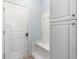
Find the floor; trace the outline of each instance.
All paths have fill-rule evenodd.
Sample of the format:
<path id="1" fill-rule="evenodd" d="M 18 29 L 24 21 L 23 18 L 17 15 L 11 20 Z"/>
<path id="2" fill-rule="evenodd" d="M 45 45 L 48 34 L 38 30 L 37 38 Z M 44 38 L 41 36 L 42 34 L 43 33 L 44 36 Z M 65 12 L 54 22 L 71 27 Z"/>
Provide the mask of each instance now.
<path id="1" fill-rule="evenodd" d="M 33 55 L 29 56 L 26 56 L 22 59 L 35 59 Z"/>

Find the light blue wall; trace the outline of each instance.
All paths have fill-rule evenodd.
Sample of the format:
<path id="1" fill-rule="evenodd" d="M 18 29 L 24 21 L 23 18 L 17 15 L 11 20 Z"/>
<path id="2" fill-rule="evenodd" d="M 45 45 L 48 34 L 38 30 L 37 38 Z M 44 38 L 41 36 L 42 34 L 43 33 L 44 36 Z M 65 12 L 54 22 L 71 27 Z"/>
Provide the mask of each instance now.
<path id="1" fill-rule="evenodd" d="M 30 45 L 32 41 L 33 42 L 34 42 L 41 39 L 41 12 L 42 6 L 41 8 L 42 3 L 41 5 L 42 1 L 40 0 L 26 0 L 26 6 L 29 6 L 30 8 L 31 13 L 30 16 L 30 28 L 31 34 L 30 32 L 31 35 L 30 40 L 31 38 L 30 42 L 27 43 L 31 46 L 28 47 L 28 51 L 30 55 L 32 50 L 32 45 Z"/>
<path id="2" fill-rule="evenodd" d="M 31 37 L 32 41 L 35 41 L 41 39 L 41 13 L 40 15 L 41 11 L 41 8 L 42 10 L 41 5 L 42 1 L 40 0 L 26 0 L 26 5 L 28 2 L 28 6 L 32 7 L 31 8 L 31 10 L 30 8 L 31 12 L 30 16 L 31 14 L 30 18 L 31 22 L 30 20 L 31 27 L 30 29 L 31 31 Z"/>
<path id="3" fill-rule="evenodd" d="M 41 7 L 42 3 L 41 5 L 42 1 L 40 0 L 26 0 L 25 5 L 30 7 L 31 14 L 30 15 L 30 24 L 31 28 L 30 26 L 31 34 L 31 40 L 33 41 L 41 39 L 41 16 L 40 12 L 41 14 L 41 10 L 42 8 Z"/>
<path id="4" fill-rule="evenodd" d="M 42 11 L 44 11 L 48 9 L 49 9 L 49 0 L 42 0 Z"/>

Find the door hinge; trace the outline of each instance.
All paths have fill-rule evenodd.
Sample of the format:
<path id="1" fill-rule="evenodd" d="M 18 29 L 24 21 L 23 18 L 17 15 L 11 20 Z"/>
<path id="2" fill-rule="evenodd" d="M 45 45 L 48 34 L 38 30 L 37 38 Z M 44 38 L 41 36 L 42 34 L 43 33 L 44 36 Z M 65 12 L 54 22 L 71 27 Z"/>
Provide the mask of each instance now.
<path id="1" fill-rule="evenodd" d="M 3 12 L 5 12 L 5 8 L 3 6 Z"/>
<path id="2" fill-rule="evenodd" d="M 5 31 L 3 31 L 3 35 L 5 35 Z"/>
<path id="3" fill-rule="evenodd" d="M 5 58 L 5 54 L 3 54 L 3 58 Z"/>

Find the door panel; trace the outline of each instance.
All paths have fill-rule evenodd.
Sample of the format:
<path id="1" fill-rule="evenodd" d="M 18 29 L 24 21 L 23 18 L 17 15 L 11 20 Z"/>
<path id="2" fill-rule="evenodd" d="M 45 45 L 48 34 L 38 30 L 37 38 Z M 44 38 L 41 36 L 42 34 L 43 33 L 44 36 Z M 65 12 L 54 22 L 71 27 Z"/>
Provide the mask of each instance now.
<path id="1" fill-rule="evenodd" d="M 70 4 L 69 1 L 71 0 L 54 0 L 52 6 L 53 4 L 53 9 L 54 7 L 53 12 L 53 18 L 57 18 L 62 17 L 68 15 L 69 15 L 69 10 L 70 6 L 69 8 Z"/>
<path id="2" fill-rule="evenodd" d="M 52 0 L 50 1 L 51 3 L 51 10 L 50 8 L 51 12 L 51 19 L 52 17 L 51 21 L 53 22 L 66 20 L 75 19 L 76 19 L 76 0 Z"/>
<path id="3" fill-rule="evenodd" d="M 27 33 L 27 15 L 28 17 L 27 13 L 28 11 L 26 10 L 28 9 L 17 5 L 16 5 L 5 2 L 4 5 L 5 3 L 5 14 L 4 12 L 5 16 L 5 59 L 20 59 L 25 55 L 27 55 L 27 36 L 26 38 L 25 33 Z"/>
<path id="4" fill-rule="evenodd" d="M 67 36 L 69 36 L 68 29 L 69 31 L 69 26 L 67 25 L 59 25 L 57 26 L 53 26 L 52 31 L 52 51 L 53 49 L 52 54 L 53 55 L 52 59 L 68 59 L 69 54 L 68 53 L 68 46 L 69 42 L 68 44 L 69 37 Z"/>
<path id="5" fill-rule="evenodd" d="M 51 30 L 50 35 L 50 39 L 51 37 L 50 44 L 50 58 L 55 59 L 76 59 L 76 20 L 72 20 L 74 21 L 68 21 L 53 23 L 51 23 L 51 27 L 50 32 Z M 73 23 L 74 23 L 74 24 L 73 25 Z"/>
<path id="6" fill-rule="evenodd" d="M 42 38 L 43 42 L 44 42 L 49 45 L 49 12 L 47 12 L 43 14 L 42 17 Z"/>

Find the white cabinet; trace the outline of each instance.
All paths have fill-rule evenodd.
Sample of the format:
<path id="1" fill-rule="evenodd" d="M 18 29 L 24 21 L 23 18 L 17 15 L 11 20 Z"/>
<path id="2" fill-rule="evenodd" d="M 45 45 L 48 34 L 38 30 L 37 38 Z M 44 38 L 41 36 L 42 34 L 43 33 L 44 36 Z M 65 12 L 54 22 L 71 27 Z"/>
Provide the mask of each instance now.
<path id="1" fill-rule="evenodd" d="M 49 6 L 51 7 L 50 10 L 50 59 L 77 59 L 77 54 L 76 56 L 77 53 L 76 52 L 77 44 L 76 46 L 77 42 L 77 38 L 76 35 L 77 37 L 76 33 L 77 29 L 76 31 L 76 21 L 77 17 L 76 12 L 76 4 L 77 4 L 76 0 L 50 0 L 51 5 Z"/>
<path id="2" fill-rule="evenodd" d="M 77 55 L 76 57 L 76 42 L 77 44 L 76 39 L 76 20 L 71 20 L 73 21 L 68 21 L 53 23 L 51 23 L 50 28 L 50 58 L 55 59 L 76 59 Z"/>
<path id="3" fill-rule="evenodd" d="M 50 0 L 51 6 L 50 4 L 51 10 L 50 8 L 51 12 L 51 20 L 52 18 L 51 22 L 61 21 L 66 20 L 76 19 L 76 0 Z"/>

